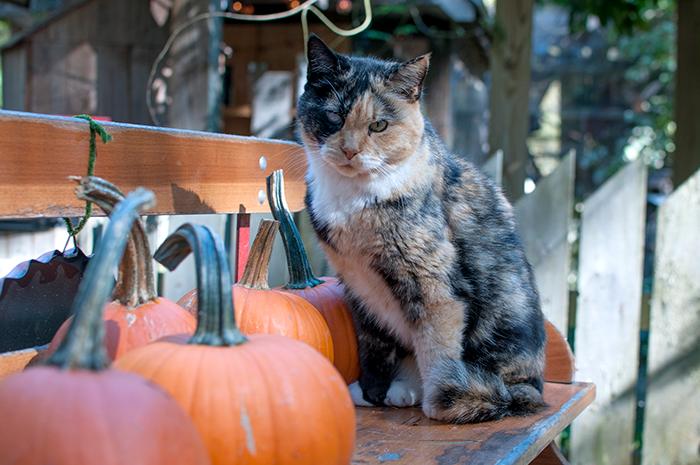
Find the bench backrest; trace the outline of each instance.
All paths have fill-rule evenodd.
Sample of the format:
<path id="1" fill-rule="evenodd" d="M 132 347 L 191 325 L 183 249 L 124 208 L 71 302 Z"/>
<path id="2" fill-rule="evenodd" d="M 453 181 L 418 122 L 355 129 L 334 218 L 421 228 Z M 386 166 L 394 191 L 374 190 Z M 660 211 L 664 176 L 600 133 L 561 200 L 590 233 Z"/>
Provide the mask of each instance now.
<path id="1" fill-rule="evenodd" d="M 165 214 L 238 213 L 242 205 L 248 213 L 270 212 L 264 196 L 266 175 L 277 169 L 284 169 L 286 194 L 290 209 L 297 211 L 303 209 L 305 161 L 302 147 L 295 143 L 273 140 L 105 122 L 101 123 L 114 139 L 106 145 L 98 142 L 95 175 L 105 178 L 127 192 L 138 186 L 144 186 L 154 191 L 157 197 L 157 205 L 147 214 Z M 2 144 L 0 175 L 0 218 L 18 218 L 80 216 L 85 205 L 74 196 L 74 183 L 68 181 L 67 176 L 86 175 L 89 146 L 89 126 L 84 120 L 16 112 L 0 111 L 0 140 Z"/>

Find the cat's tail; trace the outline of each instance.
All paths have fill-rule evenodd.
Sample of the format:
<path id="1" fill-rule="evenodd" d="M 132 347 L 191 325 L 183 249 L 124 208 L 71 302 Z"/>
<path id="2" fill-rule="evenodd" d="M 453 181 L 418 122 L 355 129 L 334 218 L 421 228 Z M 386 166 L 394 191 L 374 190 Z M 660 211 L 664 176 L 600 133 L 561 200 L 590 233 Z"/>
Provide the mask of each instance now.
<path id="1" fill-rule="evenodd" d="M 532 384 L 525 382 L 517 384 L 506 384 L 499 376 L 472 365 L 466 364 L 460 360 L 447 360 L 434 367 L 425 394 L 423 409 L 426 415 L 434 419 L 456 423 L 472 423 L 499 419 L 503 417 L 525 415 L 537 412 L 545 406 L 540 390 Z"/>

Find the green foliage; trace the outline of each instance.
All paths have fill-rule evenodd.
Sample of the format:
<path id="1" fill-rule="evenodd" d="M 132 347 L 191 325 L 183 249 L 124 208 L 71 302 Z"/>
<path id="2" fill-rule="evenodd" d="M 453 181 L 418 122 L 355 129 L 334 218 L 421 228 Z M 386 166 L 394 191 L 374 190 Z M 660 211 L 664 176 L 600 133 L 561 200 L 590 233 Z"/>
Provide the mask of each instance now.
<path id="1" fill-rule="evenodd" d="M 605 129 L 599 129 L 595 136 L 590 139 L 584 152 L 580 155 L 579 164 L 593 173 L 593 182 L 597 184 L 604 181 L 626 162 L 641 157 L 650 167 L 659 168 L 665 166 L 675 150 L 673 139 L 676 127 L 673 110 L 674 76 L 676 68 L 675 49 L 676 31 L 675 14 L 675 2 L 671 0 L 538 0 L 542 3 L 559 5 L 568 11 L 571 36 L 583 39 L 602 33 L 607 43 L 600 53 L 606 53 L 610 68 L 609 75 L 612 83 L 620 72 L 622 81 L 615 87 L 617 92 L 621 92 L 628 107 L 624 112 L 624 130 L 616 136 Z M 593 106 L 604 100 L 596 100 L 597 93 L 610 90 L 591 78 L 588 83 L 575 90 L 574 102 L 579 99 Z M 617 139 L 613 144 L 609 143 L 611 137 Z M 618 125 L 613 125 L 618 132 L 622 128 Z M 599 20 L 590 22 L 591 17 Z"/>
<path id="2" fill-rule="evenodd" d="M 597 17 L 604 26 L 610 25 L 619 33 L 623 35 L 630 35 L 639 30 L 648 30 L 656 14 L 660 11 L 670 11 L 674 5 L 673 0 L 541 0 L 542 3 L 557 4 L 569 10 L 570 14 L 569 23 L 572 31 L 578 31 L 585 30 L 588 19 L 592 16 Z"/>
<path id="3" fill-rule="evenodd" d="M 624 79 L 639 92 L 637 107 L 629 116 L 629 120 L 634 126 L 626 148 L 626 158 L 630 158 L 631 150 L 637 150 L 647 163 L 658 168 L 663 166 L 667 155 L 675 152 L 675 145 L 673 141 L 676 126 L 673 117 L 673 87 L 676 67 L 675 53 L 675 24 L 671 10 L 658 10 L 650 23 L 653 27 L 641 33 L 620 37 L 617 47 L 622 61 L 631 63 L 625 70 Z"/>

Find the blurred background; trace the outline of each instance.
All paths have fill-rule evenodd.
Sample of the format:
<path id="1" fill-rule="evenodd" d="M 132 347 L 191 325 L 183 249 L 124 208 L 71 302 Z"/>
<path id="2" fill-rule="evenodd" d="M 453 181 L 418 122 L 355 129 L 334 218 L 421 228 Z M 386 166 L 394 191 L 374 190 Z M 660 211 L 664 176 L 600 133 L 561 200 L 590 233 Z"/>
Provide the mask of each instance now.
<path id="1" fill-rule="evenodd" d="M 340 52 L 404 60 L 429 51 L 433 52 L 424 101 L 425 111 L 451 150 L 480 166 L 501 183 L 516 212 L 547 316 L 567 337 L 577 357 L 577 379 L 597 382 L 598 399 L 561 438 L 562 447 L 573 464 L 700 464 L 700 256 L 700 115 L 700 0 L 330 0 L 0 0 L 0 101 L 3 109 L 62 115 L 86 113 L 113 121 L 295 140 L 295 102 L 304 84 L 305 68 L 303 18 L 308 13 L 308 28 Z M 67 232 L 54 220 L 0 221 L 0 277 L 18 263 L 65 244 Z M 191 270 L 181 266 L 177 272 L 160 276 L 160 291 L 175 299 L 194 286 Z M 330 272 L 308 228 L 308 221 L 302 213 L 297 217 L 318 273 Z M 148 217 L 148 224 L 157 240 L 178 227 L 187 217 Z M 231 215 L 208 215 L 197 218 L 236 239 Z M 98 218 L 80 236 L 80 245 L 88 252 L 98 239 L 102 220 Z M 282 248 L 276 246 L 271 284 L 285 281 Z"/>

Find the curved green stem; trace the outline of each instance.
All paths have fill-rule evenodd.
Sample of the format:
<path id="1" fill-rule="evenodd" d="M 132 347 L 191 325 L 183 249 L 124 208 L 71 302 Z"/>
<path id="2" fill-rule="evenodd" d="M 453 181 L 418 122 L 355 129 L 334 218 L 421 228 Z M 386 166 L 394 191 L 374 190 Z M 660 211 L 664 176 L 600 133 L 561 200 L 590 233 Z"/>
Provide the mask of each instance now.
<path id="1" fill-rule="evenodd" d="M 243 344 L 248 341 L 236 326 L 233 306 L 231 274 L 224 246 L 220 238 L 206 226 L 187 223 L 181 226 L 165 240 L 154 254 L 156 260 L 172 271 L 192 252 L 194 253 L 197 279 L 198 305 L 198 321 L 196 331 L 188 343 L 214 346 L 231 346 Z"/>
<path id="2" fill-rule="evenodd" d="M 114 295 L 115 300 L 131 309 L 157 298 L 152 258 L 148 238 L 142 221 L 138 218 L 134 223 L 130 235 L 129 244 L 120 265 L 120 275 Z M 115 205 L 123 199 L 124 195 L 116 186 L 101 178 L 93 176 L 70 178 L 79 184 L 76 193 L 79 198 L 97 204 L 107 215 L 111 215 Z"/>
<path id="3" fill-rule="evenodd" d="M 113 273 L 124 252 L 132 225 L 139 215 L 139 211 L 154 205 L 155 198 L 152 192 L 139 187 L 117 205 L 113 212 L 100 246 L 88 265 L 72 307 L 75 316 L 66 336 L 54 354 L 47 360 L 46 364 L 66 369 L 76 368 L 92 370 L 99 370 L 105 368 L 109 362 L 104 346 L 104 325 L 102 321 L 103 308 L 111 296 L 114 286 Z"/>
<path id="4" fill-rule="evenodd" d="M 285 287 L 291 289 L 302 289 L 316 286 L 324 282 L 316 277 L 313 273 L 298 229 L 288 208 L 284 192 L 283 170 L 277 170 L 267 177 L 268 200 L 273 216 L 280 224 L 280 232 L 283 240 L 289 276 L 289 280 Z"/>

